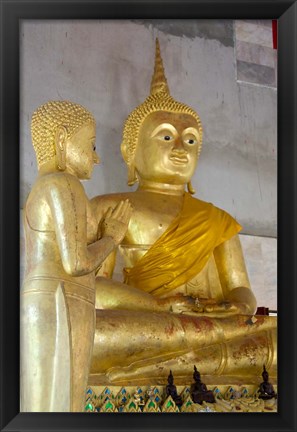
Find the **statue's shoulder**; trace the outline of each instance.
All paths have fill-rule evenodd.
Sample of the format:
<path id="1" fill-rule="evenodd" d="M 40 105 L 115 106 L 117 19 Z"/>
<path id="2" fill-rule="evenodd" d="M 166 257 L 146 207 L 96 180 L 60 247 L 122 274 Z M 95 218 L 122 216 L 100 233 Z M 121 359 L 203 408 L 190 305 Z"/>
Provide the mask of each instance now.
<path id="1" fill-rule="evenodd" d="M 36 196 L 44 200 L 50 193 L 51 197 L 54 190 L 60 195 L 66 196 L 70 191 L 69 186 L 71 189 L 71 193 L 75 192 L 79 195 L 85 196 L 84 188 L 79 179 L 71 174 L 63 172 L 56 172 L 52 173 L 46 174 L 37 178 L 32 188 L 27 201 L 34 200 Z"/>
<path id="2" fill-rule="evenodd" d="M 205 225 L 209 230 L 219 232 L 224 236 L 222 237 L 230 238 L 239 232 L 242 228 L 240 224 L 229 213 L 222 209 L 212 204 L 193 197 L 192 196 L 188 206 L 184 206 L 190 210 L 188 210 L 189 214 L 192 214 L 195 221 L 199 220 L 199 224 L 204 219 Z"/>
<path id="3" fill-rule="evenodd" d="M 211 203 L 206 201 L 204 201 L 196 197 L 186 194 L 185 196 L 186 202 L 187 204 L 197 211 L 215 212 L 222 210 L 220 209 Z"/>
<path id="4" fill-rule="evenodd" d="M 205 208 L 213 207 L 213 204 L 209 202 L 205 201 L 202 200 L 189 194 L 187 194 L 184 196 L 193 202 L 195 202 L 197 206 L 198 205 L 202 207 L 207 207 Z"/>
<path id="5" fill-rule="evenodd" d="M 209 202 L 207 202 L 195 197 L 191 197 L 197 207 L 198 208 L 212 212 L 213 215 L 224 215 L 227 217 L 232 217 L 228 212 L 224 210 Z"/>

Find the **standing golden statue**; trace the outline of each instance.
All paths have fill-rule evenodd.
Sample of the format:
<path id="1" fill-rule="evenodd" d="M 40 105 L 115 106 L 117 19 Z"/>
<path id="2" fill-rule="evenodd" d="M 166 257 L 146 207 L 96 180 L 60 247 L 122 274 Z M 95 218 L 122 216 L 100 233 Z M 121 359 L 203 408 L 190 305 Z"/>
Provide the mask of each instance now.
<path id="1" fill-rule="evenodd" d="M 128 202 L 120 202 L 113 211 L 109 209 L 103 221 L 98 224 L 92 213 L 89 201 L 80 182 L 91 177 L 93 165 L 100 162 L 95 150 L 95 136 L 96 130 L 94 118 L 83 106 L 66 101 L 47 102 L 37 109 L 32 118 L 32 139 L 38 165 L 38 177 L 27 200 L 24 210 L 24 221 L 26 245 L 26 270 L 21 296 L 21 411 L 53 412 L 58 411 L 83 411 L 87 383 L 93 345 L 95 325 L 95 270 L 121 241 L 126 231 L 130 216 L 131 208 Z"/>
<path id="2" fill-rule="evenodd" d="M 99 221 L 105 209 L 124 199 L 129 199 L 134 209 L 127 232 L 119 248 L 125 263 L 124 284 L 111 280 L 116 258 L 114 252 L 102 266 L 97 279 L 96 298 L 97 318 L 90 384 L 165 384 L 169 369 L 173 371 L 177 384 L 187 384 L 195 363 L 202 374 L 217 383 L 235 377 L 245 383 L 251 382 L 261 371 L 265 362 L 272 376 L 276 377 L 276 321 L 274 317 L 253 316 L 256 309 L 256 300 L 250 286 L 238 233 L 241 227 L 229 214 L 213 205 L 192 197 L 193 191 L 191 179 L 196 167 L 202 144 L 202 129 L 200 119 L 196 112 L 185 104 L 175 101 L 170 94 L 157 41 L 155 67 L 150 96 L 130 114 L 125 124 L 121 151 L 128 168 L 128 185 L 139 183 L 138 189 L 134 192 L 107 195 L 94 198 L 91 203 Z"/>

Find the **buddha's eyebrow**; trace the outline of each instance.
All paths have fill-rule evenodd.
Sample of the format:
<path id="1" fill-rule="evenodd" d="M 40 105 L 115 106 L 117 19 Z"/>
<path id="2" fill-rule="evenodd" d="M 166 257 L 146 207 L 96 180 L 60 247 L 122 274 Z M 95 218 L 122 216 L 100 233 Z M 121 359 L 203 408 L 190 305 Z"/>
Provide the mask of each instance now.
<path id="1" fill-rule="evenodd" d="M 162 123 L 155 128 L 151 134 L 151 136 L 153 136 L 157 135 L 160 131 L 164 130 L 168 130 L 173 133 L 175 133 L 177 132 L 175 127 L 172 124 L 168 123 Z"/>
<path id="2" fill-rule="evenodd" d="M 198 131 L 195 127 L 189 127 L 185 129 L 184 129 L 182 133 L 184 134 L 182 135 L 191 134 L 192 134 L 197 137 L 197 140 L 200 136 L 200 135 Z"/>

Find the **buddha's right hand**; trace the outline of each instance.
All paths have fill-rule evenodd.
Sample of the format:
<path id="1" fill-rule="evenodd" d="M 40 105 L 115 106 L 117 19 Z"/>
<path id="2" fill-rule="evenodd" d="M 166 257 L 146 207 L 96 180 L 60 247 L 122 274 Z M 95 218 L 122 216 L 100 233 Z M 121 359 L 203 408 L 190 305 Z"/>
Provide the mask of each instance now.
<path id="1" fill-rule="evenodd" d="M 132 212 L 132 207 L 128 199 L 124 201 L 120 201 L 114 209 L 110 207 L 103 218 L 100 223 L 100 230 L 103 237 L 111 237 L 116 245 L 120 244 L 124 237 L 127 231 Z"/>

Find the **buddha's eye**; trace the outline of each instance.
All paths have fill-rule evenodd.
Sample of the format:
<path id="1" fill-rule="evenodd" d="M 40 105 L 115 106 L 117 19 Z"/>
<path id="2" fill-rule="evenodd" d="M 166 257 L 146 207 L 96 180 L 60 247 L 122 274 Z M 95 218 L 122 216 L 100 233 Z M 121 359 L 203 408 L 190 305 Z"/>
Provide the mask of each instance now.
<path id="1" fill-rule="evenodd" d="M 166 141 L 169 141 L 173 138 L 171 136 L 167 135 L 166 135 L 162 138 Z"/>
<path id="2" fill-rule="evenodd" d="M 190 145 L 193 145 L 197 143 L 197 140 L 193 138 L 187 138 L 189 139 L 185 139 L 185 142 Z"/>
<path id="3" fill-rule="evenodd" d="M 93 146 L 93 151 L 96 151 L 96 145 Z"/>

